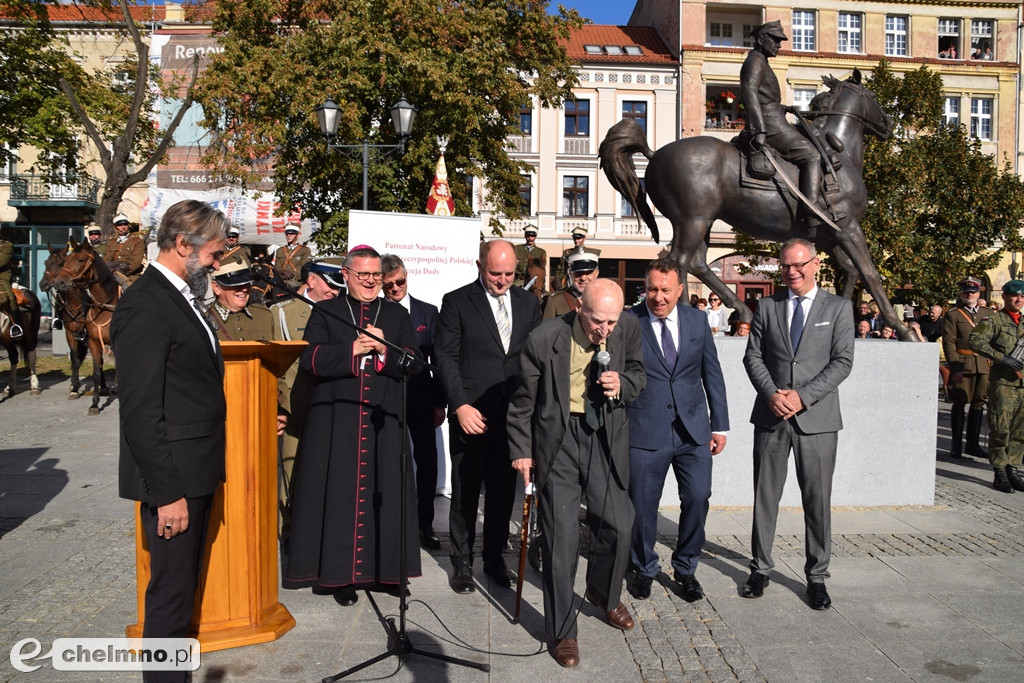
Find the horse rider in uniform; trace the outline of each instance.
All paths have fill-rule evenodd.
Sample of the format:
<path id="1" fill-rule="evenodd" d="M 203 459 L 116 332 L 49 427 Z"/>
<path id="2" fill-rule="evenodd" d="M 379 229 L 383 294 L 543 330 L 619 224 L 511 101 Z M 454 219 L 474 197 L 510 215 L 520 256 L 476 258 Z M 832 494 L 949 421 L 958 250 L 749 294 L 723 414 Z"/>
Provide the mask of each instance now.
<path id="1" fill-rule="evenodd" d="M 543 293 L 547 288 L 543 280 L 546 276 L 548 259 L 546 251 L 535 244 L 538 233 L 534 227 L 530 226 L 524 230 L 525 243 L 514 246 L 517 260 L 515 284 L 525 288 L 530 277 L 528 271 L 531 264 L 535 264 L 544 270 L 544 275 L 540 276 L 541 282 L 534 284 L 540 286 L 539 292 Z"/>
<path id="2" fill-rule="evenodd" d="M 741 99 L 747 113 L 746 129 L 753 136 L 752 149 L 758 152 L 766 143 L 783 158 L 798 166 L 800 170 L 799 190 L 811 204 L 820 208 L 820 188 L 822 180 L 821 155 L 814 143 L 786 120 L 786 109 L 781 103 L 781 87 L 768 59 L 778 54 L 782 41 L 788 40 L 779 20 L 775 20 L 755 27 L 750 31 L 756 45 L 748 54 L 741 69 Z M 823 223 L 807 207 L 801 206 L 804 226 L 809 233 Z"/>
<path id="3" fill-rule="evenodd" d="M 292 475 L 296 456 L 305 425 L 313 390 L 313 378 L 300 369 L 300 362 L 297 358 L 278 380 L 279 422 L 284 421 L 281 445 L 282 484 L 279 488 L 279 504 L 280 516 L 279 535 L 282 548 L 287 548 L 291 529 L 291 498 L 294 492 Z M 330 257 L 307 262 L 301 272 L 304 283 L 297 292 L 315 303 L 335 298 L 344 286 L 341 257 Z M 274 327 L 273 339 L 285 341 L 302 341 L 312 309 L 308 303 L 296 297 L 290 297 L 270 306 Z"/>
<path id="4" fill-rule="evenodd" d="M 10 339 L 15 340 L 23 337 L 23 331 L 20 325 L 16 324 L 14 314 L 16 304 L 11 282 L 11 273 L 13 257 L 13 244 L 6 240 L 0 239 L 0 335 L 5 334 L 10 330 Z"/>
<path id="5" fill-rule="evenodd" d="M 302 284 L 298 279 L 304 264 L 312 258 L 311 250 L 298 242 L 299 226 L 289 223 L 285 228 L 285 232 L 287 243 L 275 251 L 274 262 L 274 274 L 292 288 L 297 289 Z"/>
<path id="6" fill-rule="evenodd" d="M 990 439 L 989 459 L 994 471 L 993 488 L 1002 492 L 1024 491 L 1024 482 L 1019 471 L 1024 453 L 1024 381 L 1022 377 L 1024 362 L 1011 354 L 1024 333 L 1024 328 L 1021 324 L 1021 312 L 1024 307 L 1024 280 L 1011 280 L 1002 287 L 1004 308 L 981 318 L 969 335 L 969 349 L 993 362 L 988 390 Z"/>
<path id="7" fill-rule="evenodd" d="M 588 233 L 586 228 L 581 226 L 577 226 L 570 232 L 575 246 L 564 250 L 558 267 L 555 274 L 555 286 L 568 286 L 569 268 L 568 258 L 575 253 L 588 253 L 593 254 L 596 258 L 600 256 L 601 250 L 596 248 L 586 247 L 585 244 Z"/>
<path id="8" fill-rule="evenodd" d="M 86 229 L 86 233 L 89 245 L 98 256 L 105 259 L 107 245 L 102 239 L 102 229 L 97 223 L 90 223 Z"/>
<path id="9" fill-rule="evenodd" d="M 961 458 L 964 426 L 964 408 L 969 404 L 966 424 L 967 428 L 966 454 L 976 457 L 988 459 L 979 442 L 983 413 L 988 393 L 990 365 L 988 358 L 978 356 L 969 344 L 970 335 L 977 324 L 989 313 L 989 309 L 979 307 L 981 281 L 969 277 L 959 283 L 961 294 L 957 305 L 944 316 L 942 326 L 942 345 L 950 375 L 948 386 L 949 397 L 952 403 L 950 415 L 951 433 L 951 445 L 949 456 Z"/>
<path id="10" fill-rule="evenodd" d="M 225 254 L 218 260 L 222 266 L 232 263 L 242 263 L 247 267 L 251 265 L 252 259 L 249 249 L 244 245 L 238 243 L 240 232 L 237 227 L 233 226 L 228 229 L 225 244 Z"/>
<path id="11" fill-rule="evenodd" d="M 115 216 L 114 221 L 115 234 L 108 240 L 103 257 L 111 271 L 114 279 L 122 289 L 126 289 L 139 278 L 142 272 L 145 253 L 145 244 L 139 235 L 131 232 L 131 224 L 126 214 L 120 213 Z"/>
<path id="12" fill-rule="evenodd" d="M 576 253 L 569 256 L 569 283 L 565 288 L 551 294 L 544 300 L 542 319 L 548 319 L 562 316 L 570 312 L 579 312 L 583 294 L 589 284 L 599 276 L 599 261 L 596 255 L 589 253 Z"/>
<path id="13" fill-rule="evenodd" d="M 216 298 L 209 308 L 208 317 L 219 341 L 241 341 L 274 340 L 273 317 L 269 309 L 262 305 L 249 303 L 249 296 L 253 280 L 253 276 L 248 266 L 239 262 L 222 266 L 213 273 L 211 287 Z"/>

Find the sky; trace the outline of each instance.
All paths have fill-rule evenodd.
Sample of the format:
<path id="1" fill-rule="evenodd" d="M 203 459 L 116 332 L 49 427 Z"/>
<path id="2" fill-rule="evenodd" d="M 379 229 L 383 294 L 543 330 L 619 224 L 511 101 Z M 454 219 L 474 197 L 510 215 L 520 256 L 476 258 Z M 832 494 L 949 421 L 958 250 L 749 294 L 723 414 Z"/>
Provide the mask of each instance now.
<path id="1" fill-rule="evenodd" d="M 556 10 L 559 3 L 568 8 L 575 8 L 581 16 L 591 19 L 594 24 L 626 25 L 635 5 L 635 0 L 551 0 L 550 6 Z"/>

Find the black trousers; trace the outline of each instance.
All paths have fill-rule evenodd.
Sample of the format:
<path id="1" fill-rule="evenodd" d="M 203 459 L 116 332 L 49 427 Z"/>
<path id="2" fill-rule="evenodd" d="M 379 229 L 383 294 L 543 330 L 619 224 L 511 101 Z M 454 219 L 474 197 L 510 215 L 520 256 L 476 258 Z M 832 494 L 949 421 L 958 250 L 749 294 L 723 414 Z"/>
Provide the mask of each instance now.
<path id="1" fill-rule="evenodd" d="M 517 472 L 512 469 L 509 457 L 508 438 L 503 419 L 488 421 L 489 430 L 481 435 L 466 435 L 458 425 L 457 420 L 453 417 L 450 430 L 450 444 L 452 467 L 452 494 L 450 512 L 451 558 L 472 563 L 481 486 L 485 487 L 483 538 L 482 556 L 485 562 L 498 562 L 508 541 Z"/>
<path id="2" fill-rule="evenodd" d="M 413 457 L 416 467 L 416 486 L 418 519 L 421 532 L 427 532 L 432 528 L 434 517 L 434 498 L 436 494 L 438 472 L 436 439 L 432 407 L 416 409 L 410 406 L 407 412 L 408 428 L 413 447 Z"/>
<path id="3" fill-rule="evenodd" d="M 170 539 L 158 537 L 157 508 L 142 506 L 142 521 L 146 542 L 150 553 L 151 577 L 146 591 L 143 638 L 184 638 L 188 636 L 213 497 L 209 496 L 186 499 L 189 517 L 188 530 Z M 146 683 L 176 683 L 189 680 L 191 672 L 163 671 L 146 671 L 143 678 Z"/>

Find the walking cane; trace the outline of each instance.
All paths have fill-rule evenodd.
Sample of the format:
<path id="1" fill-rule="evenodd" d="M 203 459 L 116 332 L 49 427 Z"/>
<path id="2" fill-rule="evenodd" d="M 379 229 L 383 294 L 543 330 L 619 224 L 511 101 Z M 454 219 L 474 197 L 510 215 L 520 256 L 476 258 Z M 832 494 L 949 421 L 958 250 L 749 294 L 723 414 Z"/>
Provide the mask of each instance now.
<path id="1" fill-rule="evenodd" d="M 521 551 L 520 551 L 514 612 L 512 623 L 518 625 L 520 613 L 525 570 L 529 543 L 529 530 L 530 510 L 535 489 L 533 481 L 525 489 L 521 535 Z"/>

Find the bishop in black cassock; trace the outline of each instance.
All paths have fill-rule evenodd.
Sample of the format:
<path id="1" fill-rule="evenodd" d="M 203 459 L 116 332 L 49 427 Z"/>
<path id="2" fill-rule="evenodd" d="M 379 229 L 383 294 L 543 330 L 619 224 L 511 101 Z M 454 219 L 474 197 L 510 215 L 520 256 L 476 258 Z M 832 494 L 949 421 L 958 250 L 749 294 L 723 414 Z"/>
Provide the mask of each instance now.
<path id="1" fill-rule="evenodd" d="M 301 356 L 301 368 L 315 379 L 314 393 L 296 463 L 291 542 L 286 578 L 293 583 L 348 590 L 349 600 L 339 597 L 343 605 L 356 601 L 352 588 L 399 583 L 400 461 L 403 435 L 400 426 L 402 390 L 398 355 L 314 308 L 303 337 L 309 344 Z M 415 334 L 405 308 L 376 296 L 380 288 L 380 259 L 373 249 L 357 248 L 348 254 L 352 264 L 343 269 L 350 294 L 317 304 L 404 348 L 415 348 Z M 406 551 L 408 575 L 421 575 L 413 470 L 411 464 L 406 469 Z M 369 255 L 352 257 L 367 250 Z"/>

